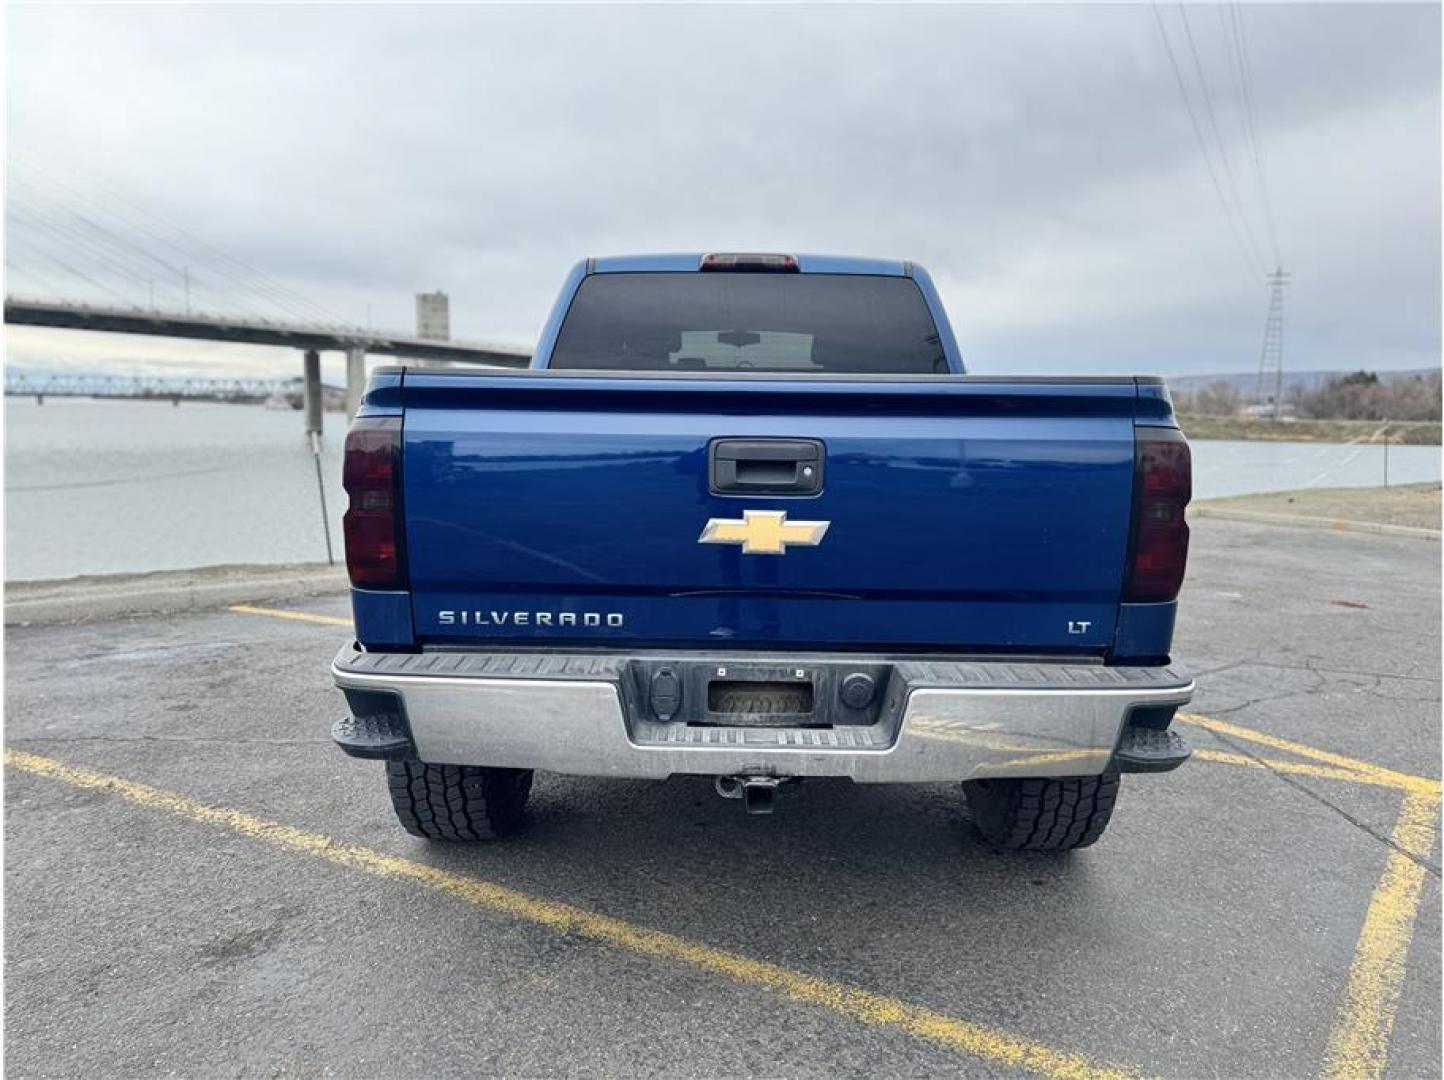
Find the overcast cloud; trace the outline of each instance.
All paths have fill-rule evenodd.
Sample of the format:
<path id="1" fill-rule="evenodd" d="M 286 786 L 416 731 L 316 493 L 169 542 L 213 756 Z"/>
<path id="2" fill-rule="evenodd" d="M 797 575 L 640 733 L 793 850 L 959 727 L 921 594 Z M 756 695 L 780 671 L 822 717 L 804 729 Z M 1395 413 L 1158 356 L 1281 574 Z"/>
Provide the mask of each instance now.
<path id="1" fill-rule="evenodd" d="M 1182 103 L 1151 6 L 1118 7 L 226 7 L 12 7 L 9 20 L 10 231 L 8 291 L 111 299 L 57 265 L 85 255 L 54 231 L 81 204 L 61 183 L 108 201 L 116 191 L 354 323 L 410 328 L 413 292 L 440 287 L 452 295 L 454 336 L 530 343 L 569 264 L 586 254 L 711 249 L 837 252 L 914 258 L 934 273 L 973 371 L 1215 373 L 1256 367 L 1267 298 L 1262 276 L 1231 233 Z M 1411 368 L 1440 361 L 1440 31 L 1438 6 L 1246 6 L 1244 10 L 1257 128 L 1283 265 L 1294 275 L 1286 305 L 1289 368 Z M 23 329 L 10 334 L 11 363 L 55 363 L 293 374 L 298 360 L 286 352 Z M 1188 15 L 1237 188 L 1263 262 L 1274 262 L 1241 108 L 1225 10 L 1194 6 Z M 197 259 L 194 304 L 253 311 L 258 301 Z M 1206 135 L 1213 136 L 1177 5 L 1160 8 Z M 90 275 L 144 304 L 146 285 Z M 157 303 L 180 303 L 180 284 L 159 274 Z"/>

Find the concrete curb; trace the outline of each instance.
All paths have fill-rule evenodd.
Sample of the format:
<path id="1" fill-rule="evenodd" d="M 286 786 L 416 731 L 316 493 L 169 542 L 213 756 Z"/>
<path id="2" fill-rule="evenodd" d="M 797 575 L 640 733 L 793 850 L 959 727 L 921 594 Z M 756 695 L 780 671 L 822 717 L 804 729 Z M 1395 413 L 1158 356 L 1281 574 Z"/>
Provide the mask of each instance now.
<path id="1" fill-rule="evenodd" d="M 6 626 L 45 625 L 86 622 L 141 614 L 167 614 L 202 610 L 231 604 L 341 593 L 348 587 L 344 568 L 315 563 L 277 566 L 234 565 L 136 575 L 88 576 L 56 581 L 8 583 L 5 587 L 4 622 Z"/>
<path id="2" fill-rule="evenodd" d="M 1191 504 L 1187 511 L 1190 518 L 1212 518 L 1336 531 L 1408 537 L 1418 539 L 1439 540 L 1444 534 L 1437 530 L 1372 522 L 1302 515 L 1281 514 L 1211 506 L 1204 504 Z"/>

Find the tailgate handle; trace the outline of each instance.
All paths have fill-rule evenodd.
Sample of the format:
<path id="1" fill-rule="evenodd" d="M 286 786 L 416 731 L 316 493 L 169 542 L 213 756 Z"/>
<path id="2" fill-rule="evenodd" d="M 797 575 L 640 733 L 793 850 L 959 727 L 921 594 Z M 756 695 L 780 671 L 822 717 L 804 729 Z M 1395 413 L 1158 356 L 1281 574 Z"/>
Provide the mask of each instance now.
<path id="1" fill-rule="evenodd" d="M 823 489 L 824 451 L 821 441 L 793 439 L 716 439 L 709 447 L 709 479 L 711 491 L 716 494 L 755 495 L 816 495 Z"/>

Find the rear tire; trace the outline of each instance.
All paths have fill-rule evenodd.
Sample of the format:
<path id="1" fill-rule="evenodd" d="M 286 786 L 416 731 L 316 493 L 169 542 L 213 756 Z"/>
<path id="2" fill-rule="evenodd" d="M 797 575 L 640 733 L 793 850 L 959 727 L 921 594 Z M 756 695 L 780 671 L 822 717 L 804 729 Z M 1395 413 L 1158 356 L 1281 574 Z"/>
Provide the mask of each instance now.
<path id="1" fill-rule="evenodd" d="M 1119 789 L 1119 774 L 1111 772 L 1096 776 L 1047 779 L 985 780 L 965 782 L 963 787 L 975 826 L 989 844 L 999 849 L 1023 851 L 1066 851 L 1089 846 L 1101 837 L 1110 820 Z"/>
<path id="2" fill-rule="evenodd" d="M 421 763 L 417 761 L 387 761 L 386 766 L 389 791 L 394 810 L 402 826 L 412 835 L 438 841 L 476 841 L 497 839 L 513 833 L 520 827 L 534 776 L 531 770 Z"/>

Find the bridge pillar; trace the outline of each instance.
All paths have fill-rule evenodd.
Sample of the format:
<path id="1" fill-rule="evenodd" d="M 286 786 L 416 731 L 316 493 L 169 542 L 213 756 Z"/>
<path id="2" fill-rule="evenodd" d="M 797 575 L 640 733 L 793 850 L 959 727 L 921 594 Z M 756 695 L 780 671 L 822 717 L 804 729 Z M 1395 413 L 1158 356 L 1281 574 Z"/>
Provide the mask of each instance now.
<path id="1" fill-rule="evenodd" d="M 359 408 L 366 384 L 366 350 L 359 346 L 352 346 L 346 352 L 346 389 L 345 406 L 348 417 L 353 417 Z"/>
<path id="2" fill-rule="evenodd" d="M 303 365 L 303 403 L 306 435 L 319 434 L 323 431 L 323 397 L 320 373 L 320 360 L 318 350 L 305 350 Z"/>

